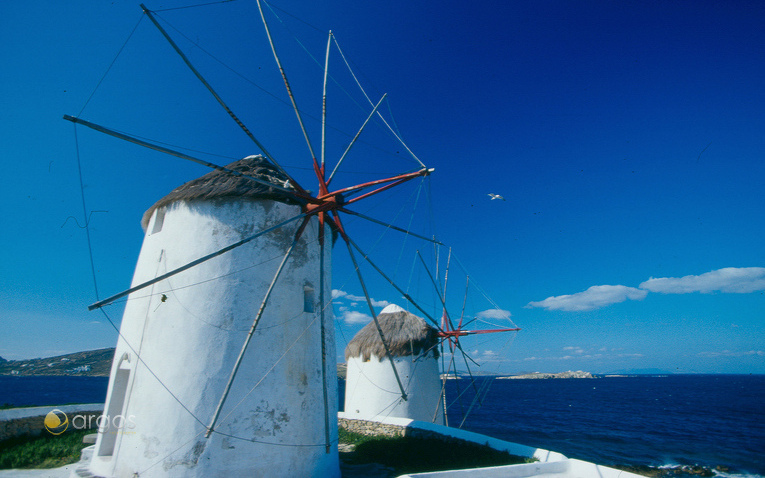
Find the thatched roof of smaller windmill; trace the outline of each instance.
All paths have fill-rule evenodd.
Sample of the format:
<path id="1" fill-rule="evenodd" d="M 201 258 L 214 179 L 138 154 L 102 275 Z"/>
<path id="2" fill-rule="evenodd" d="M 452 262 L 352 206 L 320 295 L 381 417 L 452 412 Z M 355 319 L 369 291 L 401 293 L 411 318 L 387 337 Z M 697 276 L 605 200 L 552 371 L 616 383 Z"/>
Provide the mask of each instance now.
<path id="1" fill-rule="evenodd" d="M 142 225 L 145 230 L 153 213 L 157 209 L 177 201 L 208 200 L 222 198 L 232 198 L 269 199 L 289 204 L 300 204 L 291 195 L 243 177 L 237 176 L 225 171 L 214 170 L 196 179 L 188 182 L 176 188 L 167 195 L 158 201 L 143 214 Z M 226 169 L 236 171 L 244 175 L 258 178 L 288 189 L 293 189 L 291 185 L 287 184 L 287 178 L 282 174 L 264 157 L 259 155 L 248 157 L 226 165 Z"/>
<path id="2" fill-rule="evenodd" d="M 382 310 L 377 318 L 392 356 L 399 357 L 422 354 L 432 352 L 435 357 L 439 356 L 437 345 L 439 341 L 437 330 L 429 325 L 421 318 L 414 315 L 395 305 L 391 305 Z M 346 361 L 351 357 L 361 357 L 364 362 L 369 361 L 371 356 L 374 355 L 381 360 L 386 357 L 386 351 L 374 322 L 372 321 L 359 331 L 346 347 L 345 352 Z"/>

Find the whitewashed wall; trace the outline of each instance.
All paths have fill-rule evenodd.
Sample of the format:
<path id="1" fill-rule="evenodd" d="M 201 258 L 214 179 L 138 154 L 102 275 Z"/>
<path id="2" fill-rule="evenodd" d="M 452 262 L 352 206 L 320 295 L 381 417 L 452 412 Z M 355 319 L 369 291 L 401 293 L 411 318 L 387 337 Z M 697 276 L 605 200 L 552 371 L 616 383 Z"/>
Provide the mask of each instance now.
<path id="1" fill-rule="evenodd" d="M 215 429 L 223 433 L 204 438 L 205 425 L 209 424 L 231 370 L 271 280 L 292 239 L 299 221 L 143 290 L 130 294 L 124 314 L 107 396 L 106 414 L 120 413 L 127 419 L 121 429 L 113 427 L 100 432 L 89 471 L 102 476 L 232 476 L 339 476 L 337 445 L 337 400 L 334 331 L 331 307 L 325 310 L 325 331 L 330 434 L 330 453 L 325 450 L 325 422 L 320 340 L 318 223 L 314 220 L 308 227 L 280 279 L 251 342 Z M 174 203 L 155 212 L 149 224 L 133 278 L 134 286 L 299 214 L 301 208 L 271 201 L 216 200 Z M 331 247 L 325 247 L 325 299 L 331 296 Z M 314 312 L 304 312 L 307 287 L 315 291 L 308 307 L 315 306 Z M 124 378 L 125 400 L 120 400 L 120 377 Z"/>
<path id="2" fill-rule="evenodd" d="M 396 369 L 408 396 L 406 401 L 402 400 L 399 386 L 393 373 L 389 359 L 380 360 L 373 354 L 368 362 L 363 362 L 361 357 L 349 357 L 347 365 L 345 404 L 345 417 L 350 418 L 368 420 L 379 420 L 388 417 L 396 417 L 428 422 L 444 423 L 441 393 L 442 384 L 439 378 L 439 361 L 430 354 L 426 356 L 420 355 L 394 358 Z"/>

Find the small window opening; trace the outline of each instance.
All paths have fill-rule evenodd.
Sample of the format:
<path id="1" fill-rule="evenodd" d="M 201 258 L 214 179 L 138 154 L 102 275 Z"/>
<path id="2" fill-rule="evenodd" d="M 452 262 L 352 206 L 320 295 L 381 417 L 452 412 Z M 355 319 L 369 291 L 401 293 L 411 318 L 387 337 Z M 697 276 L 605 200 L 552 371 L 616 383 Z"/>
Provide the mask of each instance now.
<path id="1" fill-rule="evenodd" d="M 308 312 L 311 313 L 315 312 L 315 300 L 314 289 L 307 285 L 304 288 L 304 312 Z"/>
<path id="2" fill-rule="evenodd" d="M 155 219 L 151 234 L 159 233 L 162 229 L 165 215 L 166 208 L 162 207 L 155 211 Z"/>
<path id="3" fill-rule="evenodd" d="M 114 383 L 108 405 L 105 410 L 105 414 L 100 425 L 101 441 L 98 452 L 98 456 L 112 456 L 113 454 L 118 435 L 121 431 L 120 429 L 124 421 L 120 419 L 124 409 L 127 387 L 130 375 L 130 363 L 129 356 L 126 352 L 121 359 L 116 373 L 114 379 Z"/>

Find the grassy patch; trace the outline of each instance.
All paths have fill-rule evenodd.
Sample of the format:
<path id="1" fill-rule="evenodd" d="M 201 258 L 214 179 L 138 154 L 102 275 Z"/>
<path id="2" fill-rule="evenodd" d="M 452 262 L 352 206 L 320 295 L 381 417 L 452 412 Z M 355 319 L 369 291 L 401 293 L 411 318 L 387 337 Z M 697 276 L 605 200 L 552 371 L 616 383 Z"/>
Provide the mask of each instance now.
<path id="1" fill-rule="evenodd" d="M 82 444 L 83 436 L 95 432 L 92 430 L 75 430 L 56 436 L 45 433 L 37 437 L 31 437 L 27 436 L 17 437 L 0 442 L 0 469 L 27 468 L 52 468 L 62 466 L 79 461 L 81 449 L 89 445 Z"/>
<path id="2" fill-rule="evenodd" d="M 397 475 L 401 474 L 496 466 L 533 462 L 535 460 L 495 450 L 487 446 L 466 442 L 447 442 L 434 438 L 392 437 L 377 436 L 372 437 L 350 432 L 340 428 L 340 443 L 355 444 L 355 451 L 345 458 L 347 462 L 352 464 L 377 463 L 394 468 Z"/>
<path id="3" fill-rule="evenodd" d="M 376 437 L 365 435 L 347 430 L 341 427 L 340 426 L 338 430 L 339 436 L 339 443 L 344 444 L 358 445 L 359 444 L 371 440 L 378 439 Z"/>
<path id="4" fill-rule="evenodd" d="M 353 464 L 378 463 L 395 469 L 396 475 L 429 471 L 438 471 L 526 463 L 534 460 L 491 449 L 486 446 L 464 442 L 446 442 L 433 438 L 391 437 L 362 435 L 339 428 L 340 443 L 356 445 L 355 452 L 344 454 L 344 460 Z M 45 434 L 35 437 L 18 437 L 0 442 L 0 469 L 25 468 L 48 468 L 59 467 L 79 460 L 81 449 L 88 445 L 81 443 L 84 436 L 95 430 L 75 430 L 56 436 Z"/>

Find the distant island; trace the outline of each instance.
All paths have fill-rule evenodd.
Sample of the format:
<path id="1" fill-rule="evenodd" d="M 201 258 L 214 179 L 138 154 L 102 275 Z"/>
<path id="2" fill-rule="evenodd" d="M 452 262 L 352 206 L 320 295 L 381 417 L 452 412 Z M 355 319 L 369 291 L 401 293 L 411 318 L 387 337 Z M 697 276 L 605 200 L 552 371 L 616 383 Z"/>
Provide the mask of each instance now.
<path id="1" fill-rule="evenodd" d="M 589 372 L 577 371 L 565 371 L 567 372 L 555 373 L 543 373 L 537 372 L 526 374 L 510 376 L 502 376 L 496 378 L 500 379 L 568 379 L 572 378 L 581 379 L 588 379 L 597 378 Z"/>

